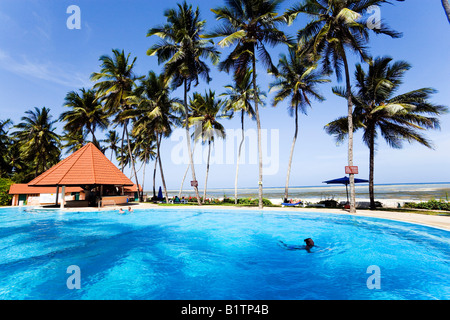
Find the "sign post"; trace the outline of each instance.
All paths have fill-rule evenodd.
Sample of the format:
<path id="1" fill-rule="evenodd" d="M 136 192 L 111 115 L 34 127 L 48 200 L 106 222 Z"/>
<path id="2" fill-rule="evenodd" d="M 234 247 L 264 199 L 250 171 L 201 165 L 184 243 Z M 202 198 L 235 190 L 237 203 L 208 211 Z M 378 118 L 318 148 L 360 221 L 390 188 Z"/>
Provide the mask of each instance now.
<path id="1" fill-rule="evenodd" d="M 192 182 L 191 180 L 191 186 L 196 187 L 198 187 L 198 181 L 197 180 L 193 180 Z"/>
<path id="2" fill-rule="evenodd" d="M 346 166 L 345 169 L 345 173 L 348 174 L 358 174 L 358 166 Z"/>

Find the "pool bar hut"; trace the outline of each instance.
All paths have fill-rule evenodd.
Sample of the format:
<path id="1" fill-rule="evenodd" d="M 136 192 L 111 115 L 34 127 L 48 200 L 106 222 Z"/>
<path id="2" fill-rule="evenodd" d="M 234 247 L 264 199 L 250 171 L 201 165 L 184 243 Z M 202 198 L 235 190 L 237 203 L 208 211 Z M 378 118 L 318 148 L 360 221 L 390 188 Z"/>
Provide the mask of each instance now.
<path id="1" fill-rule="evenodd" d="M 78 187 L 82 189 L 85 195 L 84 200 L 74 200 L 67 204 L 73 206 L 94 206 L 117 205 L 128 203 L 128 197 L 125 193 L 125 188 L 134 186 L 133 182 L 127 177 L 92 143 L 89 143 L 28 183 L 28 188 L 39 187 L 51 187 L 55 188 L 56 194 L 55 205 L 58 205 L 58 198 L 59 194 L 63 195 L 60 203 L 61 209 L 66 205 L 64 197 L 67 187 Z"/>

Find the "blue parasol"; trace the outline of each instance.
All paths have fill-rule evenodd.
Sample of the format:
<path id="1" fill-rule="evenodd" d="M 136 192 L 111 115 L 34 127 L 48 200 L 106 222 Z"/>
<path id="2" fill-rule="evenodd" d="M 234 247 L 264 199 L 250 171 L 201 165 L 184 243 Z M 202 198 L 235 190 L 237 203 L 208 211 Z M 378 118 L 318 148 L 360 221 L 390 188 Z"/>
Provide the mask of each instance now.
<path id="1" fill-rule="evenodd" d="M 350 182 L 350 181 L 349 177 L 345 176 L 346 177 L 331 180 L 325 181 L 323 181 L 323 183 L 332 184 L 344 184 L 346 187 L 347 198 L 347 202 L 349 202 L 348 190 L 348 186 Z M 355 178 L 354 181 L 356 183 L 365 183 L 369 182 L 368 180 Z"/>
<path id="2" fill-rule="evenodd" d="M 158 199 L 163 199 L 162 189 L 160 185 L 158 193 Z"/>

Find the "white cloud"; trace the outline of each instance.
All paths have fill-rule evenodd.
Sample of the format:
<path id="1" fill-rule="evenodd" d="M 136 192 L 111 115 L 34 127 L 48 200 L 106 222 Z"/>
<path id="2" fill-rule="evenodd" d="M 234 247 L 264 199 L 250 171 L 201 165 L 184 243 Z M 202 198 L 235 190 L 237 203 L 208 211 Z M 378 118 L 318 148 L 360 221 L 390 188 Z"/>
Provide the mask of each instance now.
<path id="1" fill-rule="evenodd" d="M 0 50 L 0 68 L 16 74 L 23 77 L 43 80 L 72 88 L 89 87 L 93 85 L 89 80 L 88 75 L 73 71 L 76 68 L 73 66 L 68 66 L 64 68 L 52 62 L 48 61 L 43 62 L 31 61 L 27 56 L 23 55 L 21 57 L 14 58 L 4 51 Z"/>

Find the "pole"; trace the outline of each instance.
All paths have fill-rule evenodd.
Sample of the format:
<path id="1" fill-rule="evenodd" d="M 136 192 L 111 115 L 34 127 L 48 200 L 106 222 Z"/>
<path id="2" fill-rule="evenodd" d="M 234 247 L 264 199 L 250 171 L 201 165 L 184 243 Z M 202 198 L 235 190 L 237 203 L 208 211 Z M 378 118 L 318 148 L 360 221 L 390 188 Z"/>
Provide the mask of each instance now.
<path id="1" fill-rule="evenodd" d="M 59 186 L 57 186 L 56 193 L 56 197 L 55 206 L 59 205 L 58 204 L 59 189 Z"/>
<path id="2" fill-rule="evenodd" d="M 63 209 L 64 209 L 65 199 L 65 187 L 63 184 L 62 189 L 61 195 L 62 194 L 61 204 L 60 208 Z"/>

